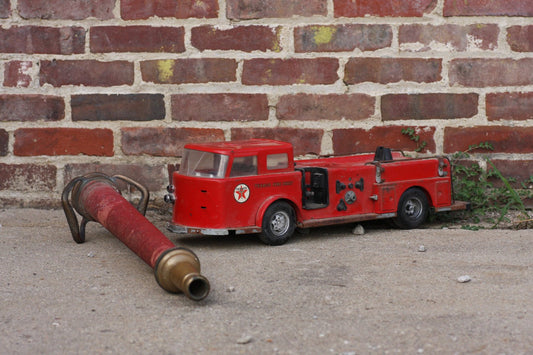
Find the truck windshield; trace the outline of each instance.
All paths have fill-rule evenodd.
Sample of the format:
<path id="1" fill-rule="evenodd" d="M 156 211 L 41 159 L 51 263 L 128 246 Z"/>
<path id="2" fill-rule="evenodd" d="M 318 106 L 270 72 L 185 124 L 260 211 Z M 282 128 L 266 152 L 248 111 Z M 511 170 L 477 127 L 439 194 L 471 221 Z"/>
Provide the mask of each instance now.
<path id="1" fill-rule="evenodd" d="M 225 175 L 229 158 L 227 155 L 213 153 L 187 149 L 185 149 L 180 168 L 179 173 L 183 175 L 214 178 L 223 178 Z"/>

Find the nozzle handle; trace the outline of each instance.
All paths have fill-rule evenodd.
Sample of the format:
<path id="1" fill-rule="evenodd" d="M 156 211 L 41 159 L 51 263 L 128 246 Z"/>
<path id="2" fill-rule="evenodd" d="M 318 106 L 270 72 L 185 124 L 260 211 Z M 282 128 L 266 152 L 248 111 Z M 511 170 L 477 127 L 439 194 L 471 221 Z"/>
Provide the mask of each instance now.
<path id="1" fill-rule="evenodd" d="M 76 243 L 80 244 L 85 242 L 85 227 L 87 223 L 94 220 L 85 210 L 80 201 L 80 194 L 82 189 L 89 183 L 96 180 L 107 183 L 118 191 L 116 184 L 116 180 L 121 180 L 127 184 L 136 188 L 141 193 L 140 201 L 135 208 L 144 216 L 146 212 L 149 200 L 150 193 L 146 187 L 130 178 L 122 175 L 115 175 L 111 177 L 102 173 L 94 172 L 76 177 L 69 182 L 65 187 L 62 193 L 61 200 L 63 209 L 73 238 Z M 75 210 L 82 216 L 81 225 L 78 222 Z"/>

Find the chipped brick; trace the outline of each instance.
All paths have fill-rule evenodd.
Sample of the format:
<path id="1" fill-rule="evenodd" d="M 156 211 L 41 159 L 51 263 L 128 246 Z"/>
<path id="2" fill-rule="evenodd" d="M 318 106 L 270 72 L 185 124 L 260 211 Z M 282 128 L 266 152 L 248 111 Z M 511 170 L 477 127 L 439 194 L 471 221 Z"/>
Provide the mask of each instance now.
<path id="1" fill-rule="evenodd" d="M 182 94 L 182 95 L 172 95 L 172 116 L 173 120 L 182 121 L 248 121 L 267 120 L 269 114 L 268 99 L 266 95 L 262 94 Z"/>
<path id="2" fill-rule="evenodd" d="M 55 121 L 62 120 L 65 116 L 65 106 L 63 98 L 54 96 L 36 95 L 0 95 L 0 121 L 23 121 L 21 122 L 42 120 L 45 121 Z"/>
<path id="3" fill-rule="evenodd" d="M 345 68 L 344 82 L 348 84 L 356 84 L 364 82 L 374 82 L 383 84 L 404 81 L 408 81 L 424 83 L 436 82 L 441 80 L 442 63 L 441 59 L 396 58 L 350 58 Z"/>
<path id="4" fill-rule="evenodd" d="M 475 116 L 478 112 L 478 103 L 479 95 L 474 93 L 468 94 L 453 94 L 437 93 L 435 94 L 390 94 L 382 96 L 381 101 L 381 107 L 382 119 L 386 121 L 391 120 L 403 120 L 414 119 L 418 120 L 437 119 L 448 119 L 469 118 Z"/>
<path id="5" fill-rule="evenodd" d="M 184 38 L 184 27 L 163 27 L 141 26 L 99 26 L 97 27 L 92 27 L 90 33 L 90 42 L 91 52 L 96 53 L 123 52 L 153 52 L 180 53 L 185 51 Z"/>
<path id="6" fill-rule="evenodd" d="M 390 47 L 392 42 L 392 28 L 388 25 L 370 25 L 349 24 L 345 25 L 315 25 L 296 28 L 294 32 L 295 44 L 295 48 L 296 52 L 329 52 L 352 51 L 356 49 L 363 51 L 371 51 L 380 49 Z"/>
<path id="7" fill-rule="evenodd" d="M 237 63 L 234 59 L 214 58 L 204 58 L 200 59 L 157 60 L 144 61 L 141 63 L 142 80 L 146 82 L 152 82 L 160 84 L 173 84 L 196 83 L 219 82 L 231 82 L 236 80 Z"/>
<path id="8" fill-rule="evenodd" d="M 224 140 L 224 132 L 220 129 L 181 128 L 149 127 L 126 127 L 122 129 L 122 136 L 121 141 L 124 154 L 129 155 L 141 155 L 145 154 L 153 156 L 159 156 L 178 157 L 182 155 L 184 145 L 189 142 L 193 143 L 219 141 Z"/>
<path id="9" fill-rule="evenodd" d="M 345 95 L 331 94 L 327 95 L 309 94 L 297 94 L 295 95 L 285 95 L 280 98 L 277 107 L 277 118 L 281 120 L 296 120 L 301 121 L 318 120 L 363 120 L 368 118 L 374 114 L 375 98 L 364 94 L 351 94 Z"/>
<path id="10" fill-rule="evenodd" d="M 80 154 L 94 156 L 113 156 L 113 132 L 108 129 L 54 128 L 20 128 L 15 131 L 14 154 L 18 156 L 37 156 L 46 155 L 50 156 L 69 155 L 76 155 Z"/>

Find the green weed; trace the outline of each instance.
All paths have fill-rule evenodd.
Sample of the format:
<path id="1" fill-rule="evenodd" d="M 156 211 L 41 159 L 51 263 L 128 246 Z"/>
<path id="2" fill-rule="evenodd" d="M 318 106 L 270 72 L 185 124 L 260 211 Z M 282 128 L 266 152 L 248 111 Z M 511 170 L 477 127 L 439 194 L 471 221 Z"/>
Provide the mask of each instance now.
<path id="1" fill-rule="evenodd" d="M 468 201 L 471 205 L 471 210 L 460 214 L 460 218 L 472 224 L 464 224 L 462 228 L 470 230 L 479 230 L 488 224 L 491 228 L 495 228 L 503 222 L 514 222 L 509 219 L 510 211 L 518 211 L 519 215 L 518 221 L 514 221 L 516 228 L 528 228 L 533 227 L 533 220 L 523 202 L 524 198 L 533 198 L 533 175 L 528 180 L 520 183 L 521 189 L 516 190 L 512 185 L 515 181 L 502 175 L 491 160 L 486 157 L 482 158 L 482 166 L 477 160 L 473 160 L 471 154 L 477 150 L 493 151 L 495 147 L 489 142 L 481 142 L 470 146 L 464 151 L 454 153 L 450 158 L 453 170 L 452 181 L 455 200 Z M 427 146 L 427 142 L 421 141 L 414 128 L 409 127 L 402 129 L 401 134 L 408 136 L 410 140 L 416 143 L 415 152 L 420 152 Z M 501 183 L 495 184 L 495 180 Z"/>
<path id="2" fill-rule="evenodd" d="M 528 182 L 524 182 L 520 185 L 525 188 L 517 191 L 511 184 L 513 180 L 504 176 L 489 158 L 484 157 L 482 161 L 487 165 L 484 167 L 480 166 L 479 162 L 471 160 L 471 152 L 480 149 L 493 151 L 494 147 L 488 142 L 482 142 L 478 144 L 469 146 L 467 150 L 453 154 L 451 158 L 454 173 L 452 178 L 455 200 L 470 201 L 471 209 L 464 217 L 481 227 L 483 223 L 488 223 L 491 228 L 495 228 L 503 222 L 514 222 L 509 219 L 509 211 L 519 211 L 519 220 L 514 224 L 518 227 L 524 227 L 528 227 L 529 213 L 524 204 L 523 199 L 531 196 L 532 192 L 528 187 Z M 494 184 L 494 177 L 501 184 Z M 475 227 L 468 224 L 467 229 L 472 229 Z M 531 176 L 529 181 L 533 180 Z"/>

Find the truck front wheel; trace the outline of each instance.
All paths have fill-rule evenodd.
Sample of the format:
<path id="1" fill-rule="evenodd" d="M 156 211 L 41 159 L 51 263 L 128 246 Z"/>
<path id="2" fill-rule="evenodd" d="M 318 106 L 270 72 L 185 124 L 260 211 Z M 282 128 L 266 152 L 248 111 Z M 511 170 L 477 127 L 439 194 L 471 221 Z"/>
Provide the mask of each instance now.
<path id="1" fill-rule="evenodd" d="M 293 233 L 296 227 L 295 220 L 295 214 L 293 208 L 287 203 L 282 201 L 278 201 L 269 206 L 264 215 L 262 222 L 262 231 L 259 237 L 262 242 L 268 245 L 280 245 L 285 243 Z"/>
<path id="2" fill-rule="evenodd" d="M 398 206 L 397 216 L 394 220 L 394 223 L 399 227 L 403 229 L 411 229 L 416 228 L 422 224 L 427 218 L 429 210 L 429 205 L 425 192 L 418 188 L 410 188 L 402 194 Z"/>

